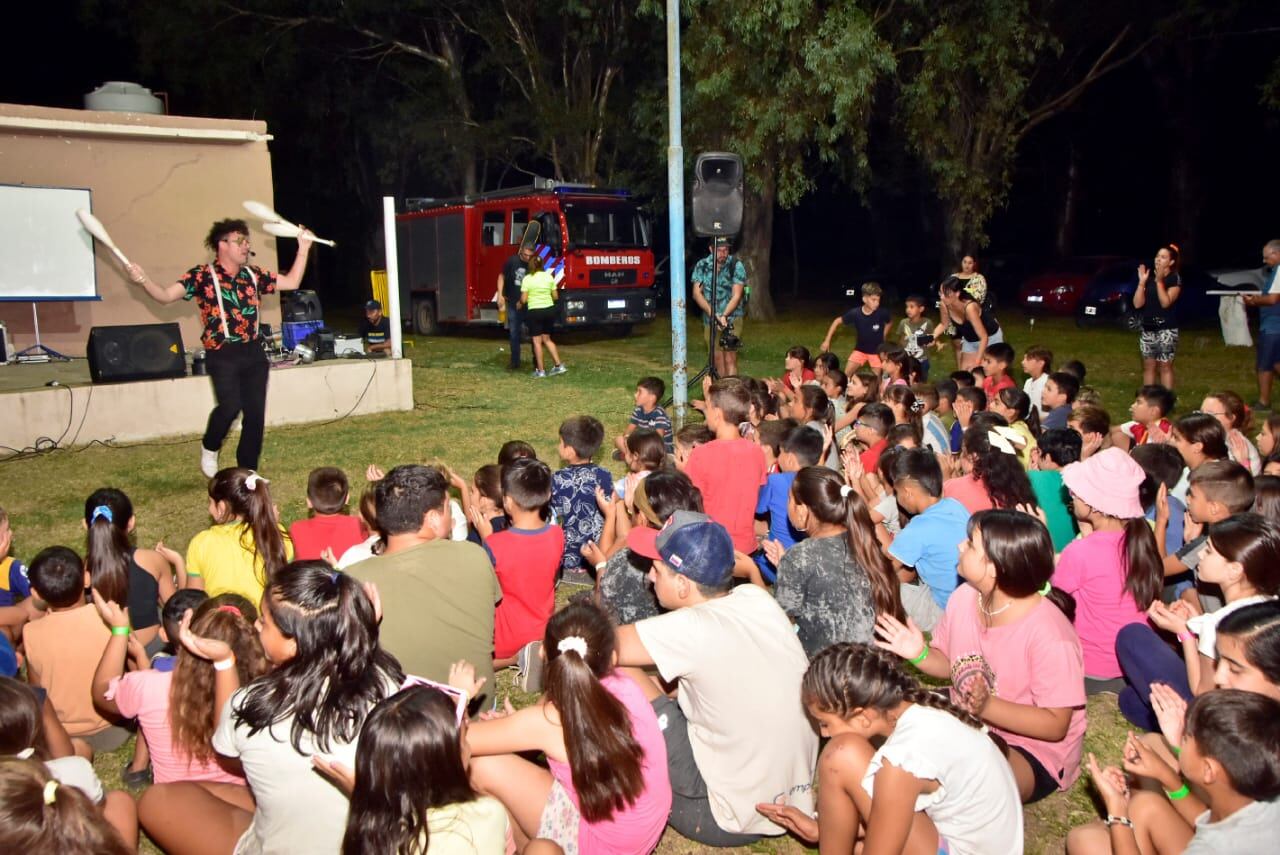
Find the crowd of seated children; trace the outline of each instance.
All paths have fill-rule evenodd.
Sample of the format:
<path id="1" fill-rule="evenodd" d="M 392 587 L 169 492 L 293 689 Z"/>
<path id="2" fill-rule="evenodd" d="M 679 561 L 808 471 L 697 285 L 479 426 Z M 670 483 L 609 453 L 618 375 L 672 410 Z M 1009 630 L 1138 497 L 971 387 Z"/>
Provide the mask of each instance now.
<path id="1" fill-rule="evenodd" d="M 593 415 L 561 423 L 556 472 L 515 439 L 469 480 L 438 464 L 371 468 L 359 518 L 344 514 L 351 490 L 342 470 L 317 467 L 307 480 L 307 515 L 285 530 L 264 477 L 245 469 L 222 470 L 209 483 L 211 526 L 178 552 L 133 546 L 133 510 L 123 491 L 99 489 L 85 502 L 86 560 L 60 546 L 5 566 L 0 625 L 31 686 L 0 684 L 0 790 L 20 794 L 39 786 L 44 815 L 23 820 L 35 840 L 102 838 L 96 852 L 136 846 L 140 827 L 166 851 L 255 849 L 442 848 L 466 841 L 494 851 L 649 853 L 668 826 L 702 846 L 744 846 L 787 831 L 825 848 L 859 840 L 869 850 L 1022 851 L 1024 804 L 1071 788 L 1081 773 L 1088 693 L 1116 692 L 1121 713 L 1149 734 L 1126 740 L 1122 769 L 1088 763 L 1109 817 L 1070 834 L 1069 852 L 1253 851 L 1277 823 L 1280 687 L 1280 477 L 1260 475 L 1278 454 L 1270 420 L 1251 453 L 1248 412 L 1229 390 L 1207 395 L 1199 411 L 1171 420 L 1172 394 L 1158 385 L 1139 389 L 1129 421 L 1112 431 L 1107 411 L 1083 401 L 1078 360 L 1056 371 L 1045 347 L 1027 348 L 1020 389 L 1012 346 L 990 342 L 980 370 L 921 385 L 914 336 L 929 323 L 915 297 L 892 344 L 879 294 L 864 288 L 864 305 L 831 325 L 860 327 L 847 376 L 832 355 L 792 347 L 781 381 L 727 376 L 704 385 L 704 422 L 673 431 L 659 405 L 662 381 L 637 382 L 631 424 L 614 442 L 628 474 L 595 464 L 606 433 Z M 134 720 L 141 735 L 125 781 L 150 784 L 139 801 L 106 792 L 84 759 L 124 744 Z M 495 670 L 515 663 L 534 702 L 518 711 L 497 701 Z M 585 567 L 594 586 L 556 612 L 556 581 Z M 915 672 L 949 682 L 949 701 L 917 681 Z M 8 554 L 12 532 L 1 518 L 0 555 Z"/>

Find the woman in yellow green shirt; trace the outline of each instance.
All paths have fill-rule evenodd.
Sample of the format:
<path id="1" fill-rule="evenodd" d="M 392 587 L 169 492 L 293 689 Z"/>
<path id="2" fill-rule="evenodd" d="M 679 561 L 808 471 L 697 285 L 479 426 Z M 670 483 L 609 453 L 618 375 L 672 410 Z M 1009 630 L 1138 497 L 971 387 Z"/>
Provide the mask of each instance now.
<path id="1" fill-rule="evenodd" d="M 536 254 L 529 261 L 526 274 L 521 283 L 521 295 L 518 306 L 522 309 L 528 309 L 524 319 L 534 346 L 536 369 L 532 376 L 536 378 L 546 377 L 549 373 L 544 369 L 543 352 L 545 345 L 555 363 L 549 374 L 563 374 L 567 369 L 560 359 L 557 348 L 550 335 L 556 314 L 555 305 L 557 294 L 555 282 L 551 274 L 544 269 L 542 258 Z"/>

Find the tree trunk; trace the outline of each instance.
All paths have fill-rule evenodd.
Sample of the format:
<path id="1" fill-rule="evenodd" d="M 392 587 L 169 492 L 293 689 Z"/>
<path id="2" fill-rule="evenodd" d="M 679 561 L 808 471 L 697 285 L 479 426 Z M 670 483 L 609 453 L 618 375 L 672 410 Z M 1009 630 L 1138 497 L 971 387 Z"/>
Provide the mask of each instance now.
<path id="1" fill-rule="evenodd" d="M 771 169 L 766 168 L 762 170 L 759 190 L 748 184 L 746 191 L 739 255 L 745 260 L 748 268 L 750 295 L 747 315 L 752 319 L 768 321 L 776 318 L 776 311 L 770 291 L 770 262 L 776 189 L 775 180 Z"/>
<path id="2" fill-rule="evenodd" d="M 797 232 L 795 224 L 795 208 L 790 208 L 787 213 L 792 257 L 792 277 L 789 297 L 793 300 L 798 299 L 800 288 L 800 265 Z"/>
<path id="3" fill-rule="evenodd" d="M 1078 218 L 1080 179 L 1080 148 L 1073 140 L 1069 145 L 1066 181 L 1055 240 L 1055 253 L 1060 258 L 1066 258 L 1073 254 Z"/>

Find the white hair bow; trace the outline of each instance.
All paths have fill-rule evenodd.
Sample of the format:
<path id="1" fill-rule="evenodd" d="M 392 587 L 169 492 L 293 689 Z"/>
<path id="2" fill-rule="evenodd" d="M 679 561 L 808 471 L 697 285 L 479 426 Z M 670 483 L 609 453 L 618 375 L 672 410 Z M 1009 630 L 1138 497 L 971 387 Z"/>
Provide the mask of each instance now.
<path id="1" fill-rule="evenodd" d="M 989 429 L 987 437 L 990 444 L 1001 452 L 1015 456 L 1019 451 L 1014 447 L 1026 445 L 1023 436 L 1011 428 L 997 425 Z"/>
<path id="2" fill-rule="evenodd" d="M 570 650 L 575 651 L 579 656 L 585 660 L 588 650 L 586 640 L 578 636 L 567 636 L 558 643 L 557 648 L 558 652 L 564 653 Z"/>
<path id="3" fill-rule="evenodd" d="M 245 487 L 251 491 L 256 491 L 256 486 L 260 483 L 270 484 L 270 481 L 264 477 L 260 475 L 255 471 L 251 471 L 249 475 L 245 477 Z"/>
<path id="4" fill-rule="evenodd" d="M 848 484 L 843 484 L 840 488 L 840 494 L 842 498 L 847 498 L 853 490 Z"/>

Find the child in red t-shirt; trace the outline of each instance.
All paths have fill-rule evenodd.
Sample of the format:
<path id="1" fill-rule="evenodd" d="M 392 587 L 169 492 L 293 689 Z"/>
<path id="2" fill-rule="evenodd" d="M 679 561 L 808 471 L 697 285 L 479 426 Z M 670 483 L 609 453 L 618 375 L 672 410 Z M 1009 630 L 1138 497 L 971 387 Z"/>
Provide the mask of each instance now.
<path id="1" fill-rule="evenodd" d="M 494 667 L 514 664 L 516 655 L 526 644 L 542 638 L 555 605 L 555 584 L 563 553 L 565 538 L 561 526 L 545 522 L 552 494 L 552 472 L 542 461 L 527 458 L 513 461 L 502 470 L 503 504 L 511 526 L 489 536 L 484 544 L 491 554 L 503 596 L 495 610 Z"/>
<path id="2" fill-rule="evenodd" d="M 1015 350 L 1005 342 L 998 342 L 987 347 L 981 361 L 981 366 L 985 375 L 982 381 L 982 389 L 990 402 L 1005 388 L 1016 388 L 1016 383 L 1008 373 L 1015 357 Z"/>
<path id="3" fill-rule="evenodd" d="M 758 549 L 754 531 L 754 517 L 759 488 L 766 482 L 766 462 L 764 453 L 758 444 L 742 437 L 739 425 L 748 421 L 750 409 L 750 392 L 742 381 L 730 378 L 710 383 L 708 379 L 704 384 L 706 423 L 716 439 L 692 450 L 684 470 L 701 493 L 706 514 L 726 528 L 737 551 L 750 555 Z"/>
<path id="4" fill-rule="evenodd" d="M 289 536 L 293 543 L 295 560 L 309 560 L 320 559 L 325 550 L 331 550 L 333 556 L 341 557 L 346 550 L 366 540 L 369 534 L 361 518 L 343 513 L 349 499 L 349 486 L 347 477 L 341 469 L 334 467 L 321 467 L 311 471 L 308 478 L 307 507 L 314 513 L 310 518 L 294 522 L 289 528 Z"/>
<path id="5" fill-rule="evenodd" d="M 1176 399 L 1172 391 L 1161 385 L 1144 385 L 1137 392 L 1130 408 L 1132 419 L 1114 428 L 1111 433 L 1112 444 L 1122 449 L 1130 449 L 1142 444 L 1170 442 L 1172 423 L 1165 416 L 1173 409 Z"/>

